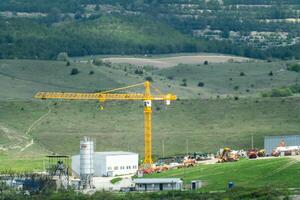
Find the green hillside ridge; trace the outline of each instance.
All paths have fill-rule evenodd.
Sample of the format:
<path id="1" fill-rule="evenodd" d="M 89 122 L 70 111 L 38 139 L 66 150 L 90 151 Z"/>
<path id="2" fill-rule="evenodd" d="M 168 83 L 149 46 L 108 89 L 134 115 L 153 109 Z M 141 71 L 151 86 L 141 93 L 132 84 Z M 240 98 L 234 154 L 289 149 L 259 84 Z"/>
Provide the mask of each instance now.
<path id="1" fill-rule="evenodd" d="M 153 102 L 153 151 L 156 158 L 162 155 L 161 145 L 163 139 L 165 144 L 165 155 L 175 155 L 186 151 L 185 140 L 189 140 L 189 152 L 200 151 L 215 152 L 220 148 L 227 146 L 237 149 L 250 149 L 251 137 L 253 133 L 256 148 L 263 148 L 263 138 L 267 135 L 298 134 L 300 117 L 297 112 L 300 105 L 298 95 L 287 98 L 261 98 L 261 92 L 269 89 L 297 84 L 299 73 L 286 70 L 287 62 L 268 62 L 239 63 L 187 65 L 180 65 L 166 69 L 144 68 L 124 64 L 99 66 L 89 63 L 80 63 L 71 61 L 69 67 L 67 62 L 54 61 L 16 60 L 0 60 L 0 82 L 3 87 L 0 88 L 0 121 L 1 155 L 8 157 L 34 156 L 38 158 L 52 152 L 71 155 L 77 153 L 80 138 L 87 135 L 93 137 L 97 140 L 97 151 L 126 150 L 137 152 L 143 156 L 143 115 L 142 102 L 124 102 L 108 101 L 103 104 L 105 110 L 99 111 L 100 103 L 95 101 L 69 101 L 55 100 L 51 101 L 33 100 L 33 96 L 37 91 L 92 92 L 120 87 L 142 82 L 150 75 L 154 80 L 153 84 L 165 93 L 175 93 L 179 99 L 167 107 L 162 103 Z M 73 68 L 78 69 L 79 73 L 75 75 L 69 75 Z M 32 138 L 34 143 L 23 151 L 19 151 L 31 142 Z M 243 91 L 254 83 L 254 87 L 248 92 Z M 239 85 L 239 91 L 232 90 L 233 85 Z M 182 86 L 182 79 L 187 79 L 187 86 Z M 204 87 L 198 87 L 198 81 L 203 81 Z M 141 75 L 135 73 L 136 69 L 143 70 Z M 142 92 L 142 87 L 130 92 Z M 29 127 L 41 118 L 30 130 Z M 230 85 L 229 76 L 233 79 Z M 239 74 L 244 71 L 243 77 Z M 268 75 L 271 70 L 273 75 Z M 174 76 L 171 80 L 168 76 Z"/>
<path id="2" fill-rule="evenodd" d="M 197 49 L 200 43 L 195 40 L 184 35 L 166 24 L 143 17 L 136 18 L 128 16 L 109 15 L 99 17 L 94 19 L 90 19 L 75 21 L 62 21 L 50 26 L 47 24 L 34 21 L 27 19 L 0 19 L 0 34 L 5 40 L 1 43 L 0 41 L 1 57 L 6 58 L 48 58 L 55 59 L 58 53 L 67 51 L 71 56 L 79 56 L 95 54 L 109 54 L 154 53 L 184 52 L 193 49 Z"/>
<path id="3" fill-rule="evenodd" d="M 172 155 L 185 152 L 187 146 L 181 141 L 189 139 L 189 148 L 190 152 L 200 151 L 214 152 L 225 146 L 229 146 L 235 149 L 248 149 L 251 145 L 251 137 L 253 133 L 256 147 L 263 148 L 263 137 L 267 135 L 298 134 L 300 118 L 298 114 L 299 101 L 297 97 L 284 99 L 276 98 L 230 100 L 226 99 L 218 100 L 183 100 L 174 102 L 170 107 L 166 108 L 162 105 L 154 104 L 153 123 L 153 150 L 155 155 L 162 155 L 161 142 L 165 139 L 165 155 Z M 69 154 L 77 153 L 80 138 L 87 135 L 97 139 L 97 151 L 114 150 L 129 150 L 143 154 L 143 118 L 142 103 L 136 102 L 106 102 L 104 111 L 99 111 L 99 103 L 71 101 L 57 101 L 50 104 L 51 113 L 34 128 L 30 134 L 34 139 L 34 141 L 49 150 L 60 153 Z M 7 127 L 23 131 L 36 119 L 47 112 L 47 101 L 1 101 L 1 123 Z"/>

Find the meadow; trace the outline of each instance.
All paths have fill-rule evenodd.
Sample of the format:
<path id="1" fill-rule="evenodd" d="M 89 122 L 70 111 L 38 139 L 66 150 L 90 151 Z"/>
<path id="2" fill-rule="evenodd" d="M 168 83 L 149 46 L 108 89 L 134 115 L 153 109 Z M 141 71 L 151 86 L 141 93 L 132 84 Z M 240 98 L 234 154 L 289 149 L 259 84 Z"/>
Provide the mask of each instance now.
<path id="1" fill-rule="evenodd" d="M 211 165 L 201 165 L 191 168 L 187 168 L 171 170 L 164 172 L 145 176 L 149 178 L 160 177 L 171 177 L 182 178 L 185 184 L 189 184 L 193 180 L 201 180 L 203 184 L 201 191 L 219 191 L 221 190 L 226 191 L 228 188 L 228 182 L 233 182 L 236 188 L 248 188 L 248 190 L 255 188 L 273 187 L 280 188 L 299 188 L 300 180 L 294 178 L 300 169 L 299 162 L 300 161 L 289 158 L 271 158 L 273 159 L 253 160 L 244 159 L 237 162 Z"/>

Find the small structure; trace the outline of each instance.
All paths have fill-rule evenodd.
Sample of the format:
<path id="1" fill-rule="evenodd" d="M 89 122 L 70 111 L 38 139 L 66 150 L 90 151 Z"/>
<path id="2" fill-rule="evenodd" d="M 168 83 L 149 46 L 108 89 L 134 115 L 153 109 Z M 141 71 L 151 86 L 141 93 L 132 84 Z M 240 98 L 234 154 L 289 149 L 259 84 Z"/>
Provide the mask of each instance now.
<path id="1" fill-rule="evenodd" d="M 201 188 L 202 186 L 202 181 L 200 180 L 195 180 L 191 181 L 191 190 L 196 190 Z"/>
<path id="2" fill-rule="evenodd" d="M 110 152 L 95 152 L 94 155 L 93 166 L 94 172 L 94 176 L 113 176 L 120 175 L 133 174 L 137 172 L 138 168 L 138 154 L 136 153 L 120 151 L 114 151 Z M 74 155 L 76 156 L 72 156 L 72 167 L 73 173 L 78 174 L 80 177 L 80 156 L 78 155 Z"/>
<path id="3" fill-rule="evenodd" d="M 177 178 L 135 178 L 137 179 L 133 179 L 133 183 L 135 183 L 135 189 L 138 191 L 158 191 L 177 190 L 182 190 L 183 186 L 183 182 L 181 179 Z"/>

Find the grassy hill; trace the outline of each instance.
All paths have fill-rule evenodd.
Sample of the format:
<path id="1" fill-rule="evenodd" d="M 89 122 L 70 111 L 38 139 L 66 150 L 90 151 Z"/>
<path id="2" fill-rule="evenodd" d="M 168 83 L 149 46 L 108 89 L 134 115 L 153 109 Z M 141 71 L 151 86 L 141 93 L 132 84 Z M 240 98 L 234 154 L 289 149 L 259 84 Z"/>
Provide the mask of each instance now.
<path id="1" fill-rule="evenodd" d="M 67 154 L 77 153 L 80 138 L 87 135 L 97 139 L 97 151 L 112 150 L 128 150 L 143 153 L 143 114 L 141 102 L 105 102 L 103 111 L 99 110 L 99 102 L 87 101 L 43 101 L 31 99 L 36 91 L 86 91 L 91 92 L 143 82 L 146 76 L 151 76 L 154 80 L 154 84 L 164 92 L 171 92 L 179 96 L 179 100 L 174 102 L 170 107 L 166 107 L 161 103 L 154 102 L 153 125 L 153 149 L 155 156 L 162 156 L 162 139 L 165 144 L 165 155 L 172 155 L 185 152 L 187 148 L 184 141 L 189 140 L 189 152 L 200 151 L 214 152 L 220 148 L 227 146 L 246 149 L 250 147 L 251 137 L 253 133 L 256 147 L 263 148 L 263 137 L 267 135 L 298 134 L 300 117 L 297 109 L 300 105 L 299 98 L 295 96 L 287 98 L 260 98 L 260 91 L 297 83 L 299 74 L 295 72 L 285 71 L 286 63 L 282 62 L 266 63 L 267 62 L 188 65 L 180 65 L 166 69 L 144 68 L 141 76 L 134 71 L 141 68 L 132 65 L 120 64 L 105 66 L 98 66 L 88 63 L 71 62 L 69 67 L 66 62 L 56 61 L 10 60 L 0 60 L 0 67 L 0 102 L 0 134 L 1 142 L 0 147 L 1 155 L 6 160 L 10 157 L 26 159 L 33 156 L 38 158 L 52 152 Z M 75 75 L 70 75 L 72 68 L 77 68 L 80 72 Z M 204 87 L 197 87 L 198 81 L 204 81 Z M 233 85 L 239 85 L 239 91 L 232 90 Z M 182 86 L 182 79 L 187 79 L 187 86 Z M 251 84 L 255 86 L 248 92 L 244 92 Z M 267 74 L 273 70 L 273 77 Z M 143 88 L 132 91 L 141 92 Z M 245 76 L 240 76 L 240 72 L 244 72 Z M 233 84 L 228 80 L 231 76 Z M 238 95 L 238 99 L 231 98 Z M 215 97 L 221 94 L 220 98 Z"/>
<path id="2" fill-rule="evenodd" d="M 236 101 L 227 99 L 221 100 L 184 100 L 176 102 L 168 108 L 155 104 L 153 120 L 153 150 L 155 155 L 161 155 L 162 140 L 165 140 L 165 155 L 171 155 L 186 152 L 185 140 L 189 139 L 189 148 L 190 152 L 199 151 L 207 151 L 216 152 L 220 147 L 228 146 L 235 148 L 249 148 L 251 143 L 251 137 L 253 133 L 256 147 L 263 148 L 263 139 L 264 135 L 298 134 L 300 120 L 297 109 L 299 105 L 299 98 L 276 99 L 245 99 Z M 38 124 L 30 133 L 36 143 L 51 151 L 69 154 L 78 152 L 78 146 L 80 138 L 87 135 L 94 137 L 97 141 L 97 150 L 128 150 L 143 153 L 143 117 L 142 104 L 138 102 L 106 102 L 104 111 L 97 111 L 99 103 L 70 101 L 66 102 L 57 101 L 50 104 L 51 113 Z M 1 123 L 8 128 L 20 130 L 21 133 L 29 127 L 31 123 L 47 112 L 47 102 L 31 101 L 1 101 Z"/>
<path id="3" fill-rule="evenodd" d="M 235 183 L 235 186 L 242 188 L 256 188 L 270 186 L 268 187 L 285 188 L 297 188 L 300 183 L 298 179 L 293 178 L 298 172 L 300 168 L 299 165 L 299 161 L 287 158 L 281 158 L 279 159 L 257 160 L 242 160 L 235 163 L 230 163 L 211 165 L 202 165 L 192 168 L 172 170 L 158 174 L 148 175 L 146 176 L 150 178 L 159 177 L 172 177 L 183 178 L 185 184 L 189 184 L 193 180 L 203 180 L 204 186 L 201 190 L 205 191 L 226 190 L 228 186 L 228 182 L 231 181 Z"/>
<path id="4" fill-rule="evenodd" d="M 207 65 L 202 64 L 198 65 L 186 65 L 180 64 L 175 67 L 158 70 L 154 72 L 154 74 L 171 79 L 178 84 L 182 84 L 185 78 L 187 87 L 195 88 L 200 82 L 204 83 L 203 89 L 205 89 L 216 95 L 224 95 L 228 94 L 239 95 L 250 95 L 256 94 L 262 91 L 290 85 L 299 84 L 299 80 L 300 76 L 299 73 L 292 72 L 287 70 L 287 62 L 277 62 L 269 63 L 256 61 L 258 62 L 242 63 L 211 63 Z"/>

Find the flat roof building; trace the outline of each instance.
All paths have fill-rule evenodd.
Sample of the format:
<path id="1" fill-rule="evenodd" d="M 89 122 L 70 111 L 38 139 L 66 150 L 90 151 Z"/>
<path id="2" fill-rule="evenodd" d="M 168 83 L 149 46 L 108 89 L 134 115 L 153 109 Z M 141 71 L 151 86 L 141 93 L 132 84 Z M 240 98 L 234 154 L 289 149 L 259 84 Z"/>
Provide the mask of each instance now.
<path id="1" fill-rule="evenodd" d="M 94 155 L 94 176 L 110 176 L 123 175 L 136 173 L 138 169 L 138 153 L 119 151 L 112 151 L 110 152 L 95 152 Z M 72 156 L 72 171 L 76 173 L 74 174 L 80 175 L 80 155 L 74 155 L 76 156 Z"/>
<path id="2" fill-rule="evenodd" d="M 135 189 L 138 191 L 157 191 L 176 190 L 182 190 L 183 186 L 183 181 L 179 178 L 135 178 L 137 179 L 133 179 L 133 183 L 135 183 Z"/>
<path id="3" fill-rule="evenodd" d="M 264 148 L 267 155 L 271 155 L 273 150 L 280 146 L 287 146 L 285 147 L 292 146 L 300 146 L 300 135 L 284 135 L 282 136 L 265 136 L 264 139 Z"/>

